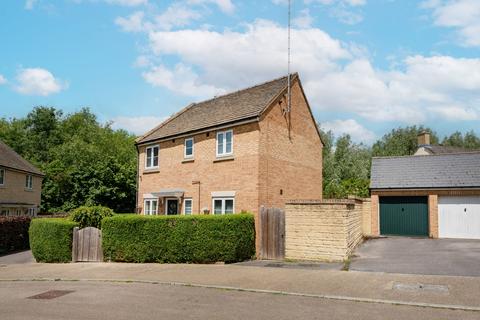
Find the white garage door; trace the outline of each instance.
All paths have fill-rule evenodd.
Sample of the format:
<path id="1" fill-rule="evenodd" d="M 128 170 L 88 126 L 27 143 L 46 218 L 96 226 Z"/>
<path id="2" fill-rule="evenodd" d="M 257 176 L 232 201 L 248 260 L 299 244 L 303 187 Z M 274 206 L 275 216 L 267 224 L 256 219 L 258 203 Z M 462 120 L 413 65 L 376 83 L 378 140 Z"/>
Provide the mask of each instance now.
<path id="1" fill-rule="evenodd" d="M 468 197 L 439 197 L 438 205 L 439 223 L 439 237 L 444 238 L 480 239 L 480 196 L 472 196 Z"/>

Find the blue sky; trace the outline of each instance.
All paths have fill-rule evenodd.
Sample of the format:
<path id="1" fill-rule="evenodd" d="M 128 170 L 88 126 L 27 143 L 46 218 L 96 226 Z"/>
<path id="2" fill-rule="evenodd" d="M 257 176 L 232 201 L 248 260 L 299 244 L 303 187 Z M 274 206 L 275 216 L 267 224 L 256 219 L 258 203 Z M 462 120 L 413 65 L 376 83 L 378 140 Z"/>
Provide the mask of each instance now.
<path id="1" fill-rule="evenodd" d="M 189 103 L 279 77 L 286 73 L 286 0 L 242 1 L 238 0 L 188 0 L 168 1 L 146 0 L 3 0 L 0 5 L 0 117 L 23 117 L 36 105 L 54 106 L 70 113 L 88 106 L 103 121 L 113 121 L 113 125 L 140 134 Z M 294 70 L 299 72 L 315 116 L 325 129 L 332 129 L 336 134 L 349 133 L 358 141 L 370 143 L 394 127 L 415 124 L 426 124 L 441 134 L 474 129 L 480 135 L 480 0 L 438 0 L 416 1 L 384 0 L 293 0 L 292 58 Z"/>

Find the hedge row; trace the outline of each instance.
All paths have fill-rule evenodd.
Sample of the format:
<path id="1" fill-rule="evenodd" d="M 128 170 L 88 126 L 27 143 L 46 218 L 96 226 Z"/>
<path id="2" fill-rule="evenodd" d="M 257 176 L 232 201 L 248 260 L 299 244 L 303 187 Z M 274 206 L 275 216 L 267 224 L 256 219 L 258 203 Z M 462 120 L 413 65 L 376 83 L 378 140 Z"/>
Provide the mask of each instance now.
<path id="1" fill-rule="evenodd" d="M 234 214 L 236 215 L 213 216 L 194 215 L 190 216 L 151 216 L 127 215 L 105 218 L 102 222 L 102 232 L 104 256 L 106 260 L 126 262 L 195 263 L 207 263 L 220 261 L 229 262 L 236 262 L 252 258 L 255 253 L 255 236 L 254 217 L 250 214 Z"/>
<path id="2" fill-rule="evenodd" d="M 28 249 L 29 247 L 29 242 L 28 231 L 31 219 L 30 217 L 24 216 L 20 216 L 16 217 L 0 217 L 0 255 L 2 255 L 14 251 Z"/>
<path id="3" fill-rule="evenodd" d="M 72 242 L 73 228 L 79 225 L 77 223 L 66 219 L 58 218 L 40 218 L 32 220 L 29 231 L 30 239 L 30 247 L 37 262 L 70 262 L 72 258 L 71 252 L 72 250 Z"/>

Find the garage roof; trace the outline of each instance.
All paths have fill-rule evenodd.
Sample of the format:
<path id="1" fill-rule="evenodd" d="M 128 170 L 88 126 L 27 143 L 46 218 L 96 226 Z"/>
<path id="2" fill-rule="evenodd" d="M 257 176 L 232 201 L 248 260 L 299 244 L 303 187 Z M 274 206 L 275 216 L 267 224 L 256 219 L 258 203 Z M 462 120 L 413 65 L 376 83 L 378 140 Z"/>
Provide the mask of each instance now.
<path id="1" fill-rule="evenodd" d="M 435 188 L 457 188 L 480 187 L 480 152 L 471 152 L 469 153 L 447 154 L 419 156 L 389 157 L 374 157 L 372 161 L 370 189 L 412 189 Z"/>

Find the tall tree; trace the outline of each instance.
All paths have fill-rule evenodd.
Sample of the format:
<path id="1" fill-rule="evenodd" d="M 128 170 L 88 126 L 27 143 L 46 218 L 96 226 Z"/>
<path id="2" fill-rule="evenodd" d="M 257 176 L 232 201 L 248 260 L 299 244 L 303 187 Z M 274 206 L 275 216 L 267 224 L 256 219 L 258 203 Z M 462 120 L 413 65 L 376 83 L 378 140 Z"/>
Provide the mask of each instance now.
<path id="1" fill-rule="evenodd" d="M 425 130 L 431 133 L 431 144 L 438 144 L 439 139 L 436 133 L 430 129 L 422 126 L 408 126 L 404 128 L 397 128 L 386 134 L 379 140 L 372 145 L 372 152 L 373 156 L 402 156 L 414 154 L 418 147 L 418 135 L 420 132 Z"/>

